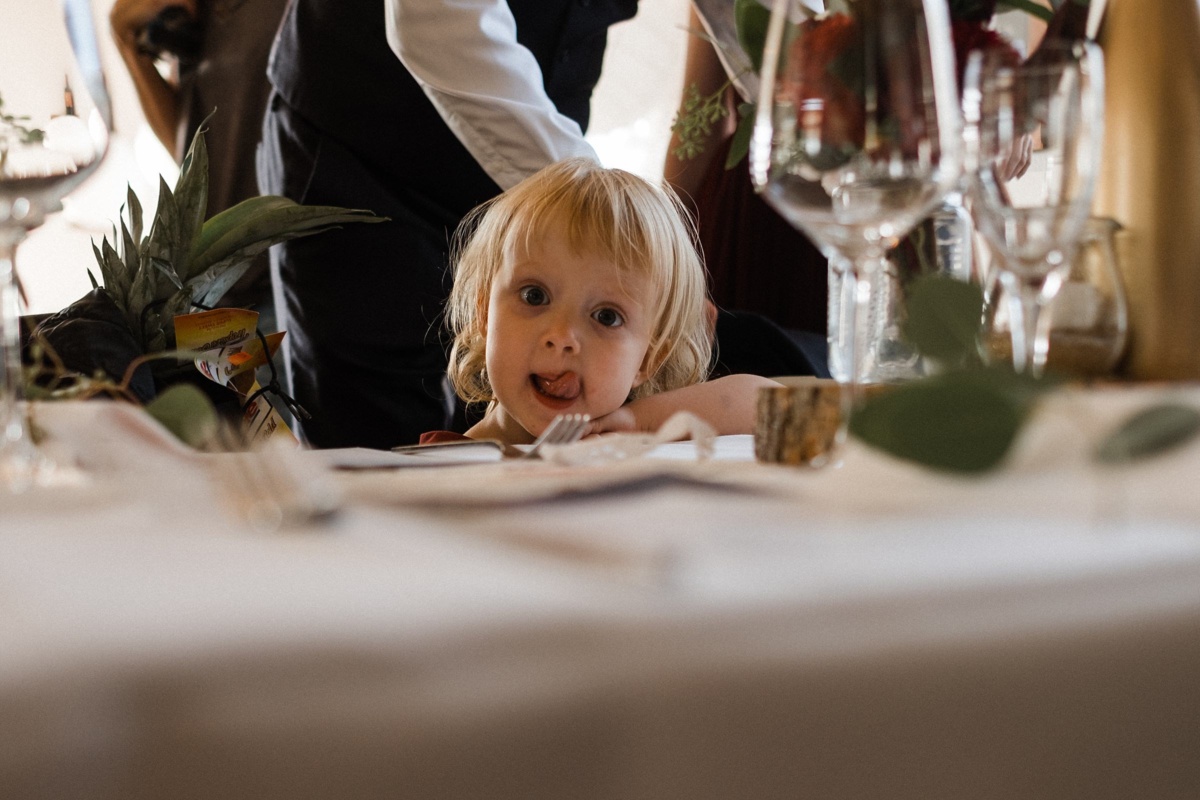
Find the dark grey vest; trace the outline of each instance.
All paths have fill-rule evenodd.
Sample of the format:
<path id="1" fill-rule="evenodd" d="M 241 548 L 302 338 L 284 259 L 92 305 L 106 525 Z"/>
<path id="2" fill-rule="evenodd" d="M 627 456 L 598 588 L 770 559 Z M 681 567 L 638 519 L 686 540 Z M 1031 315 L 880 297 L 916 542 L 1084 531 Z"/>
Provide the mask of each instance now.
<path id="1" fill-rule="evenodd" d="M 432 203 L 457 218 L 500 191 L 445 125 L 431 103 L 388 46 L 384 30 L 384 0 L 295 0 L 283 23 L 267 70 L 273 86 L 291 107 L 354 154 L 387 185 L 417 194 L 421 203 Z M 637 0 L 507 0 L 517 22 L 518 40 L 532 52 L 542 69 L 547 93 L 558 109 L 587 128 L 590 95 L 600 75 L 608 26 L 636 14 Z"/>

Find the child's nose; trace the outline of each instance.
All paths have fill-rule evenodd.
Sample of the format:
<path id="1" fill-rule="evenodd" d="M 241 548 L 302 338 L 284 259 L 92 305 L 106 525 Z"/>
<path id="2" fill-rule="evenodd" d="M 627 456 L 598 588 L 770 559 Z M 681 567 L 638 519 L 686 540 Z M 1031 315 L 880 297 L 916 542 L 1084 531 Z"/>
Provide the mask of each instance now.
<path id="1" fill-rule="evenodd" d="M 543 337 L 545 347 L 549 349 L 575 353 L 578 352 L 580 343 L 578 333 L 573 319 L 569 315 L 562 314 L 552 317 Z"/>

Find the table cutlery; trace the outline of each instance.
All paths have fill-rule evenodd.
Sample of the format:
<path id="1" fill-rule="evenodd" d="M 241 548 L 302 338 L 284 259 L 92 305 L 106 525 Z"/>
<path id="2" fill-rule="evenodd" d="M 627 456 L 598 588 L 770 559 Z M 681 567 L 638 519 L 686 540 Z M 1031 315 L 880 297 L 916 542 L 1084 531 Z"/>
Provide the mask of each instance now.
<path id="1" fill-rule="evenodd" d="M 542 458 L 542 447 L 568 445 L 578 441 L 586 434 L 591 417 L 586 414 L 557 415 L 527 450 L 492 439 L 465 440 L 419 445 L 406 445 L 392 448 L 392 452 L 407 455 L 430 458 L 431 463 L 444 464 L 471 463 L 504 459 L 533 459 Z"/>

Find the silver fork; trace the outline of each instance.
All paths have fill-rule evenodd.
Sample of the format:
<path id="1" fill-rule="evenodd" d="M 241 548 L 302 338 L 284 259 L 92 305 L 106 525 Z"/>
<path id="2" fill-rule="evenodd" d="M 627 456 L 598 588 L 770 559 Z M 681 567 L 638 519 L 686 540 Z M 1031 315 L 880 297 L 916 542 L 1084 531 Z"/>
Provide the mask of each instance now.
<path id="1" fill-rule="evenodd" d="M 337 511 L 341 502 L 338 491 L 325 475 L 297 451 L 273 441 L 254 446 L 237 432 L 226 429 L 221 438 L 228 452 L 222 458 L 228 470 L 221 473 L 237 512 L 255 528 L 266 533 L 283 528 L 299 528 L 330 519 Z"/>
<path id="2" fill-rule="evenodd" d="M 516 458 L 541 458 L 541 449 L 545 446 L 561 446 L 571 444 L 581 439 L 585 433 L 590 422 L 590 416 L 586 414 L 568 414 L 556 416 L 528 450 Z"/>

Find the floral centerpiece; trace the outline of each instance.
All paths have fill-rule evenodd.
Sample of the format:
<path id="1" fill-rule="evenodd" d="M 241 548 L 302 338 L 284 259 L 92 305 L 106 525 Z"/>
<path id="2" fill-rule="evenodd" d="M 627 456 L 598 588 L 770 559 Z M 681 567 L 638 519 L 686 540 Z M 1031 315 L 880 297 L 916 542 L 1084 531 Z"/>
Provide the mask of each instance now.
<path id="1" fill-rule="evenodd" d="M 939 470 L 976 473 L 999 466 L 1040 398 L 1060 384 L 1055 378 L 1036 380 L 1014 373 L 1009 365 L 984 365 L 980 352 L 983 295 L 979 285 L 925 274 L 904 291 L 903 339 L 936 368 L 930 376 L 913 380 L 874 396 L 854 412 L 849 429 L 856 437 L 874 447 Z M 792 82 L 805 84 L 802 95 L 828 105 L 856 108 L 861 76 L 855 75 L 853 52 L 859 36 L 853 14 L 815 13 L 797 25 L 798 36 L 809 36 L 804 52 L 809 55 L 791 75 Z M 1060 0 L 1051 8 L 1030 2 L 997 0 L 950 0 L 951 27 L 960 87 L 969 52 L 990 49 L 1016 64 L 1023 56 L 990 25 L 997 10 L 1020 9 L 1049 22 L 1047 38 L 1078 35 L 1087 16 L 1088 0 Z M 1177 445 L 1200 432 L 1200 414 L 1196 409 L 1164 404 L 1142 410 L 1096 448 L 1096 459 L 1109 463 L 1132 459 Z M 741 88 L 747 81 L 736 75 L 715 94 L 703 98 L 693 87 L 674 128 L 680 141 L 677 157 L 693 157 L 713 126 L 725 116 L 728 86 L 736 84 L 747 102 L 756 95 Z M 737 0 L 734 9 L 738 47 L 754 72 L 758 70 L 769 12 L 756 0 Z M 822 129 L 823 149 L 809 158 L 835 160 L 850 158 L 867 148 L 862 121 L 850 117 L 836 130 Z M 744 158 L 755 111 L 749 102 L 742 103 L 738 138 L 742 145 L 732 147 L 728 167 Z M 921 259 L 920 236 L 909 238 L 893 258 L 905 259 L 904 248 Z M 728 41 L 713 40 L 718 47 L 729 47 Z M 820 123 L 845 115 L 826 115 Z"/>
<path id="2" fill-rule="evenodd" d="M 709 96 L 701 95 L 696 85 L 688 86 L 682 110 L 675 118 L 672 128 L 679 138 L 675 155 L 682 159 L 692 158 L 702 153 L 704 140 L 715 125 L 730 113 L 726 98 L 730 87 L 736 87 L 741 98 L 737 111 L 739 122 L 725 167 L 732 168 L 747 155 L 755 114 L 757 73 L 760 69 L 770 11 L 760 0 L 733 0 L 731 26 L 713 25 L 713 35 L 697 32 L 711 41 L 729 72 L 727 82 Z M 1031 0 L 948 0 L 960 86 L 967 55 L 976 48 L 1006 48 L 1018 59 L 1018 54 L 1001 34 L 989 27 L 998 11 L 1020 10 L 1049 23 L 1055 19 L 1052 9 Z M 854 44 L 856 35 L 853 18 L 845 14 L 819 14 L 812 12 L 812 18 L 801 26 L 812 35 L 820 37 L 821 47 L 815 50 L 808 67 L 811 80 L 824 82 L 830 99 L 835 102 L 840 93 L 854 91 L 852 76 L 838 68 L 843 56 Z M 1080 0 L 1054 0 L 1055 10 L 1065 3 L 1078 4 Z M 729 40 L 720 33 L 732 27 Z"/>

